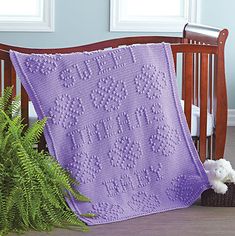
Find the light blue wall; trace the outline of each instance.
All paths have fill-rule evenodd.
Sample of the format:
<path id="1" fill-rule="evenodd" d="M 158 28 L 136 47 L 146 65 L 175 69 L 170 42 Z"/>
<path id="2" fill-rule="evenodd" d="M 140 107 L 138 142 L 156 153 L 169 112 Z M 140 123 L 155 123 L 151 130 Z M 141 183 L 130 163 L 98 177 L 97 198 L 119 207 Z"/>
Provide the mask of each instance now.
<path id="1" fill-rule="evenodd" d="M 226 65 L 227 87 L 228 91 L 229 109 L 235 109 L 235 16 L 234 12 L 235 8 L 235 0 L 223 0 L 225 1 L 217 0 L 202 0 L 201 17 L 201 23 L 222 28 L 225 27 L 229 30 L 229 35 L 226 46 Z"/>
<path id="2" fill-rule="evenodd" d="M 125 33 L 109 32 L 109 0 L 55 0 L 56 4 L 56 10 L 55 8 L 56 17 L 55 24 L 56 30 L 52 33 L 18 33 L 0 32 L 0 42 L 21 46 L 34 47 L 64 47 L 76 45 L 80 45 L 107 39 L 124 36 L 137 35 L 137 33 Z M 227 80 L 229 100 L 229 107 L 235 109 L 235 66 L 232 64 L 235 63 L 235 18 L 234 14 L 235 4 L 235 0 L 228 0 L 224 1 L 218 0 L 202 0 L 201 19 L 201 23 L 219 27 L 227 27 L 230 31 L 230 33 L 226 49 L 226 62 Z"/>
<path id="3" fill-rule="evenodd" d="M 55 21 L 55 32 L 51 33 L 19 33 L 0 32 L 0 41 L 6 43 L 30 47 L 64 47 L 76 45 L 80 45 L 112 38 L 117 37 L 132 35 L 137 35 L 137 33 L 127 33 L 109 32 L 109 0 L 55 0 L 56 4 L 55 14 L 56 12 Z M 142 33 L 143 35 L 147 33 Z"/>

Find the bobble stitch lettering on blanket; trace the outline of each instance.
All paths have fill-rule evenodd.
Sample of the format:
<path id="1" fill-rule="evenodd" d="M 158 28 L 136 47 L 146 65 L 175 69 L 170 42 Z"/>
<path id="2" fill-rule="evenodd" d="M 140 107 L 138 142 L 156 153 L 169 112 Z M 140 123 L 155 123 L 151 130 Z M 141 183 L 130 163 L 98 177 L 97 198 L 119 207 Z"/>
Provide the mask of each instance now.
<path id="1" fill-rule="evenodd" d="M 165 119 L 165 117 L 163 113 L 162 105 L 160 103 L 156 103 L 152 105 L 151 110 L 154 115 L 154 116 L 153 120 L 158 122 L 166 120 Z"/>
<path id="2" fill-rule="evenodd" d="M 117 69 L 123 67 L 127 65 L 127 62 L 135 63 L 136 61 L 136 57 L 133 48 L 136 47 L 132 45 L 132 46 L 127 47 L 123 48 L 119 48 L 108 53 L 112 57 L 113 61 L 114 64 L 113 69 Z"/>
<path id="3" fill-rule="evenodd" d="M 57 69 L 58 66 L 57 61 L 61 60 L 62 57 L 59 54 L 54 56 L 55 55 L 34 55 L 34 54 L 26 58 L 25 63 L 26 68 L 32 73 L 40 73 L 44 75 L 47 75 L 53 72 Z"/>
<path id="4" fill-rule="evenodd" d="M 109 118 L 99 120 L 98 122 L 90 124 L 84 127 L 85 133 L 86 138 L 87 136 L 87 144 L 91 144 L 92 143 L 96 140 L 98 141 L 102 141 L 102 140 L 110 137 L 111 136 L 116 134 L 112 126 L 111 119 L 111 117 L 107 117 Z"/>
<path id="5" fill-rule="evenodd" d="M 120 181 L 122 188 L 122 190 L 123 192 L 127 192 L 129 189 L 132 190 L 134 189 L 131 177 L 129 175 L 125 174 L 123 176 L 122 174 Z"/>
<path id="6" fill-rule="evenodd" d="M 132 59 L 133 63 L 136 63 L 137 59 L 133 49 L 134 49 L 135 46 L 133 45 L 132 44 L 129 48 Z"/>
<path id="7" fill-rule="evenodd" d="M 92 208 L 91 213 L 96 214 L 95 219 L 99 220 L 101 218 L 108 221 L 112 221 L 118 219 L 124 212 L 124 210 L 118 205 L 110 204 L 105 202 L 102 202 L 92 205 Z"/>
<path id="8" fill-rule="evenodd" d="M 109 117 L 105 119 L 101 119 L 99 122 L 99 123 L 104 129 L 104 134 L 105 132 L 104 138 L 108 138 L 116 134 L 116 133 L 113 128 L 112 119 L 112 117 Z"/>
<path id="9" fill-rule="evenodd" d="M 157 127 L 155 134 L 152 135 L 149 139 L 152 151 L 156 153 L 160 153 L 165 156 L 168 156 L 174 153 L 176 149 L 176 147 L 180 142 L 181 140 L 178 132 L 176 129 L 172 128 L 168 125 L 165 125 Z"/>
<path id="10" fill-rule="evenodd" d="M 100 160 L 97 156 L 93 155 L 94 156 L 88 156 L 88 154 L 83 152 L 84 153 L 76 154 L 73 158 L 73 162 L 72 162 L 66 166 L 66 169 L 71 173 L 73 177 L 82 183 L 86 184 L 87 183 L 94 181 L 94 180 L 96 176 L 101 170 L 102 168 Z"/>
<path id="11" fill-rule="evenodd" d="M 100 127 L 99 124 L 95 123 L 96 124 L 93 124 L 85 126 L 86 132 L 87 130 L 87 134 L 88 142 L 86 143 L 90 144 L 93 143 L 93 136 L 97 137 L 98 141 L 101 141 L 102 139 L 102 138 L 99 128 Z"/>
<path id="12" fill-rule="evenodd" d="M 149 184 L 150 184 L 151 180 L 149 172 L 147 169 L 142 169 L 144 170 L 137 171 L 136 170 L 134 174 L 136 175 L 139 185 L 138 183 L 138 187 L 144 187 Z"/>
<path id="13" fill-rule="evenodd" d="M 149 167 L 150 171 L 151 172 L 155 174 L 157 176 L 155 180 L 158 181 L 163 179 L 163 175 L 160 173 L 162 169 L 162 165 L 163 164 L 159 163 L 157 168 L 156 168 L 153 166 L 151 166 Z"/>
<path id="14" fill-rule="evenodd" d="M 56 125 L 62 125 L 62 127 L 66 129 L 71 127 L 77 124 L 79 119 L 79 116 L 83 114 L 84 110 L 81 99 L 76 97 L 75 98 L 71 98 L 71 96 L 67 94 L 63 94 L 63 95 L 57 97 L 54 102 L 55 106 L 51 108 L 50 108 L 49 112 L 50 116 L 52 119 L 52 123 Z"/>
<path id="15" fill-rule="evenodd" d="M 151 183 L 154 179 L 157 182 L 163 179 L 163 175 L 160 173 L 162 168 L 162 164 L 160 163 L 159 162 L 158 167 L 150 166 L 146 168 L 136 171 L 130 174 L 125 174 L 115 178 L 104 181 L 102 183 L 105 187 L 107 192 L 107 196 L 112 197 L 125 192 L 144 187 Z"/>
<path id="16" fill-rule="evenodd" d="M 90 64 L 90 60 L 87 60 L 82 63 L 86 66 L 85 67 L 83 70 L 81 66 L 82 65 L 74 64 L 72 66 L 68 67 L 60 72 L 59 80 L 63 81 L 63 86 L 67 88 L 70 88 L 74 86 L 76 81 L 78 80 L 78 76 L 80 80 L 87 80 L 91 78 L 93 74 L 89 62 Z"/>
<path id="17" fill-rule="evenodd" d="M 72 144 L 72 150 L 77 149 L 81 147 L 85 144 L 91 144 L 95 141 L 101 141 L 110 137 L 117 134 L 117 133 L 114 129 L 112 123 L 112 119 L 113 118 L 109 117 L 108 118 L 99 120 L 95 123 L 92 123 L 85 126 L 80 129 L 75 129 L 72 131 L 67 133 L 67 136 L 71 138 Z"/>
<path id="18" fill-rule="evenodd" d="M 159 120 L 155 117 L 156 113 L 151 109 L 148 110 L 143 106 L 136 108 L 133 114 L 125 112 L 118 113 L 116 116 L 109 116 L 106 118 L 95 121 L 95 122 L 82 127 L 79 129 L 75 129 L 66 135 L 71 138 L 72 144 L 72 150 L 80 147 L 85 144 L 91 144 L 96 141 L 101 141 L 110 137 L 120 134 L 124 133 L 126 131 L 131 131 L 142 127 L 146 127 L 151 124 L 162 121 L 161 117 L 165 115 L 159 111 Z"/>
<path id="19" fill-rule="evenodd" d="M 151 122 L 150 121 L 145 107 L 144 106 L 140 106 L 142 107 L 137 108 L 135 112 L 135 116 L 137 121 L 137 126 L 135 127 L 141 127 L 142 124 L 147 125 Z"/>
<path id="20" fill-rule="evenodd" d="M 92 71 L 90 64 L 91 60 L 87 59 L 89 60 L 85 60 L 84 62 L 85 68 L 85 70 L 82 70 L 81 66 L 77 65 L 79 64 L 75 64 L 71 67 L 76 68 L 78 74 L 81 80 L 87 80 L 91 78 L 93 74 Z"/>
<path id="21" fill-rule="evenodd" d="M 148 65 L 144 65 L 141 70 L 141 73 L 136 76 L 134 80 L 136 88 L 136 92 L 140 94 L 145 94 L 147 98 L 151 100 L 154 99 L 158 98 L 162 95 L 162 91 L 167 85 L 166 76 L 164 72 L 158 71 L 157 73 L 157 69 L 154 65 L 150 64 Z"/>
<path id="22" fill-rule="evenodd" d="M 157 195 L 152 195 L 154 194 L 149 195 L 145 192 L 144 191 L 140 191 L 132 196 L 132 200 L 128 202 L 129 207 L 133 209 L 134 211 L 139 212 L 151 212 L 155 211 L 159 208 L 161 203 Z"/>
<path id="23" fill-rule="evenodd" d="M 133 186 L 131 178 L 126 174 L 123 175 L 119 178 L 121 179 L 113 179 L 102 182 L 103 185 L 105 185 L 109 197 L 113 197 L 117 195 L 128 191 L 133 189 Z"/>
<path id="24" fill-rule="evenodd" d="M 100 109 L 98 108 L 102 108 L 108 112 L 113 111 L 119 109 L 122 100 L 126 99 L 127 95 L 127 90 L 125 84 L 122 80 L 116 81 L 113 77 L 109 76 L 105 78 L 101 78 L 97 84 L 97 89 L 91 91 L 91 98 L 93 102 L 94 107 Z"/>
<path id="25" fill-rule="evenodd" d="M 117 69 L 125 66 L 127 64 L 124 62 L 120 64 L 119 63 L 119 62 L 122 58 L 122 56 L 118 55 L 120 56 L 116 55 L 122 50 L 120 49 L 115 51 L 114 51 L 109 54 L 111 54 L 115 64 L 114 69 Z"/>
<path id="26" fill-rule="evenodd" d="M 142 153 L 140 145 L 138 142 L 131 141 L 130 138 L 126 137 L 123 137 L 115 141 L 114 148 L 109 151 L 108 155 L 110 159 L 110 162 L 113 167 L 120 167 L 125 170 L 134 168 L 136 165 L 137 161 L 142 155 Z"/>
<path id="27" fill-rule="evenodd" d="M 110 179 L 112 180 L 103 181 L 102 184 L 105 185 L 109 197 L 113 197 L 116 196 L 116 195 L 121 193 L 122 191 L 120 183 L 117 179 Z"/>
<path id="28" fill-rule="evenodd" d="M 195 190 L 193 187 L 192 181 L 189 181 L 193 179 L 192 178 L 191 176 L 181 175 L 179 176 L 174 178 L 171 183 L 171 187 L 167 188 L 166 193 L 169 199 L 173 201 L 175 201 L 179 200 L 187 204 L 192 195 L 194 194 Z M 196 183 L 196 180 L 195 181 Z"/>
<path id="29" fill-rule="evenodd" d="M 123 113 L 118 114 L 116 118 L 118 126 L 118 133 L 123 133 L 126 127 L 128 131 L 129 130 L 131 130 L 132 129 L 130 120 L 129 115 L 125 112 L 121 112 Z"/>
<path id="30" fill-rule="evenodd" d="M 127 47 L 129 48 L 117 49 L 106 54 L 101 55 L 82 61 L 78 64 L 74 64 L 61 71 L 59 78 L 63 82 L 63 86 L 67 88 L 73 87 L 78 79 L 85 81 L 91 79 L 93 75 L 94 78 L 98 75 L 104 74 L 122 67 L 136 62 L 136 58 L 132 47 Z M 36 72 L 39 70 L 37 60 L 35 64 L 34 62 L 31 66 Z M 85 53 L 90 56 L 98 54 L 99 53 L 87 52 Z"/>
<path id="31" fill-rule="evenodd" d="M 68 68 L 66 69 L 62 71 L 61 70 L 60 76 L 60 80 L 64 81 L 63 86 L 67 88 L 74 86 L 75 82 L 75 78 L 72 74 L 72 70 Z"/>
<path id="32" fill-rule="evenodd" d="M 107 61 L 103 60 L 103 59 L 107 58 L 106 57 L 105 53 L 104 55 L 98 56 L 93 59 L 94 60 L 96 61 L 99 69 L 98 75 L 99 73 L 99 75 L 102 74 L 106 73 L 111 70 L 111 67 L 106 67 L 106 68 L 103 66 L 107 65 Z"/>
<path id="33" fill-rule="evenodd" d="M 85 139 L 84 130 L 82 130 L 76 129 L 72 131 L 68 133 L 67 132 L 67 136 L 71 138 L 72 144 L 72 150 L 80 148 L 85 144 Z"/>

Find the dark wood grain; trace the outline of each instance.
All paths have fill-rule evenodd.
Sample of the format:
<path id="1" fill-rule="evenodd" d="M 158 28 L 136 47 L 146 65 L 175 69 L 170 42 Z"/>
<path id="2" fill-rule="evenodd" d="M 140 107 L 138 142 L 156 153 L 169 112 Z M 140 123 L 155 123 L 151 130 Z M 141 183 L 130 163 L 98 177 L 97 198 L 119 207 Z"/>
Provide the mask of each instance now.
<path id="1" fill-rule="evenodd" d="M 194 103 L 197 107 L 199 104 L 199 54 L 197 53 L 195 53 L 195 58 L 194 62 L 195 70 L 195 88 L 194 93 L 195 99 Z"/>
<path id="2" fill-rule="evenodd" d="M 203 53 L 202 55 L 201 53 L 201 66 L 200 85 L 200 134 L 199 141 L 200 145 L 199 149 L 200 157 L 202 161 L 205 161 L 206 157 L 206 149 L 207 125 L 207 99 L 208 93 L 207 95 L 208 85 L 208 55 Z"/>
<path id="3" fill-rule="evenodd" d="M 11 81 L 13 88 L 13 94 L 12 94 L 14 98 L 16 95 L 16 86 L 17 88 L 16 83 L 16 72 L 13 66 L 11 66 L 11 71 L 12 81 Z"/>
<path id="4" fill-rule="evenodd" d="M 177 76 L 177 53 L 173 53 L 174 64 L 175 68 L 175 73 Z"/>
<path id="5" fill-rule="evenodd" d="M 6 59 L 4 62 L 4 88 L 12 86 L 12 69 L 11 71 L 12 65 L 9 57 L 7 61 Z"/>
<path id="6" fill-rule="evenodd" d="M 27 128 L 29 124 L 29 109 L 28 105 L 29 103 L 29 99 L 28 95 L 25 90 L 22 84 L 21 87 L 21 113 L 23 120 L 23 124 L 27 125 L 24 127 Z"/>
<path id="7" fill-rule="evenodd" d="M 193 92 L 192 94 L 193 80 L 193 54 L 191 53 L 186 53 L 185 56 L 185 65 L 186 63 L 185 72 L 185 79 L 186 77 L 185 84 L 185 89 L 184 87 L 185 93 L 185 100 L 184 98 L 185 104 L 184 111 L 185 113 L 187 122 L 190 130 L 191 130 L 191 124 L 192 106 L 192 98 Z"/>
<path id="8" fill-rule="evenodd" d="M 214 111 L 215 109 L 215 124 L 216 122 L 215 131 L 215 141 L 214 154 L 216 159 L 223 158 L 226 139 L 227 115 L 227 111 L 228 107 L 227 98 L 226 81 L 225 74 L 224 48 L 228 33 L 226 30 L 222 30 L 224 31 L 221 31 L 218 39 L 217 38 L 218 48 L 218 53 L 215 57 L 215 65 L 216 63 L 215 70 L 216 75 L 215 80 L 215 91 L 214 100 L 216 105 Z"/>
<path id="9" fill-rule="evenodd" d="M 2 74 L 2 60 L 0 60 L 0 96 L 2 96 L 2 87 L 3 83 Z"/>

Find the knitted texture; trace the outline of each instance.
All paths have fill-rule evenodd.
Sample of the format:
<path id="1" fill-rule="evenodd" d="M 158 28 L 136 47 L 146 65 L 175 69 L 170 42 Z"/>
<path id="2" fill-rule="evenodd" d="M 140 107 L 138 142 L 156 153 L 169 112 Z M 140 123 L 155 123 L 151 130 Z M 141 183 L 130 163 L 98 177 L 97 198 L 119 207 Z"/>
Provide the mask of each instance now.
<path id="1" fill-rule="evenodd" d="M 26 54 L 11 51 L 11 58 L 17 73 L 34 105 L 40 120 L 45 116 L 49 117 L 45 130 L 45 135 L 50 153 L 54 156 L 63 167 L 70 171 L 72 176 L 80 182 L 79 191 L 90 198 L 92 203 L 78 202 L 73 199 L 67 199 L 69 206 L 79 214 L 91 212 L 97 215 L 92 219 L 82 219 L 90 225 L 112 222 L 163 211 L 186 207 L 192 204 L 209 185 L 207 178 L 191 138 L 181 106 L 177 92 L 171 48 L 169 44 L 147 44 L 145 45 L 133 45 L 120 48 L 90 52 L 52 55 Z"/>

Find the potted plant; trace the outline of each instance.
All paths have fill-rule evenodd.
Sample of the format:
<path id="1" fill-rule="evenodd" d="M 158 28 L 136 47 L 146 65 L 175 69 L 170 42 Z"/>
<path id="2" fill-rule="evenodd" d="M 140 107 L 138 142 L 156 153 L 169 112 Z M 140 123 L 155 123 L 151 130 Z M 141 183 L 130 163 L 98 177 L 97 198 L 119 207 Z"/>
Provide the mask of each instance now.
<path id="1" fill-rule="evenodd" d="M 79 183 L 70 177 L 70 175 L 57 163 L 58 162 L 45 151 L 38 151 L 35 146 L 43 132 L 46 119 L 36 122 L 32 127 L 25 129 L 19 114 L 20 100 L 16 96 L 11 103 L 12 92 L 12 88 L 5 89 L 4 94 L 0 99 L 0 213 L 0 235 L 5 235 L 10 232 L 24 232 L 29 230 L 44 231 L 49 231 L 56 227 L 61 227 L 65 228 L 75 226 L 82 231 L 88 231 L 87 227 L 71 210 L 66 203 L 65 197 L 70 197 L 71 195 L 80 201 L 88 201 L 90 200 L 78 192 L 75 188 Z M 86 218 L 94 216 L 89 214 L 85 214 Z"/>

